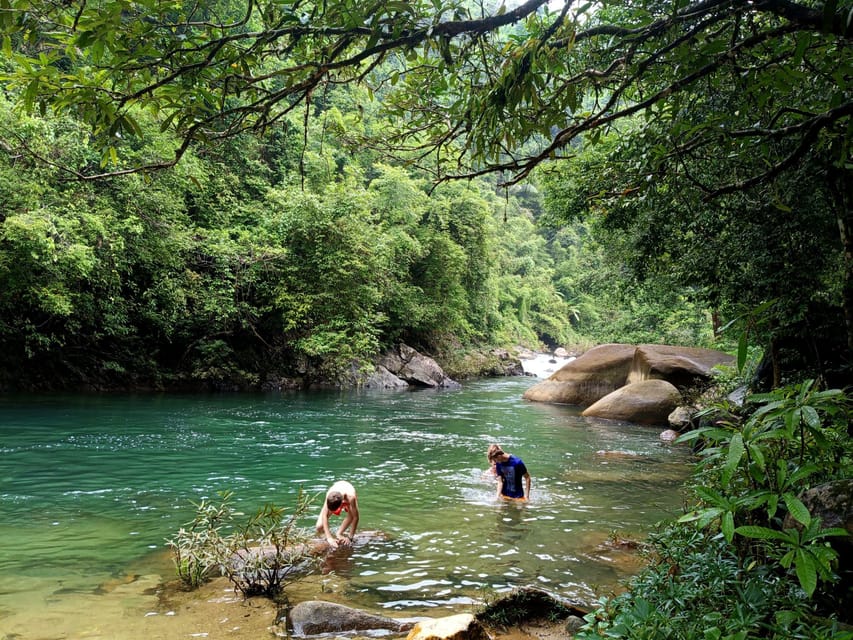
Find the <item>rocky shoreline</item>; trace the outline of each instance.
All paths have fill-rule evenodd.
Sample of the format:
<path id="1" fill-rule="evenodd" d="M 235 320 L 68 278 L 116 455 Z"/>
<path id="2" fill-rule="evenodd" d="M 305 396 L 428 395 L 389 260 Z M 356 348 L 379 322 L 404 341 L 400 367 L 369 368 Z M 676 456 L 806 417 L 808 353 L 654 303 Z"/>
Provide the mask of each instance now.
<path id="1" fill-rule="evenodd" d="M 384 612 L 374 612 L 353 607 L 339 592 L 332 590 L 321 594 L 322 600 L 316 599 L 318 587 L 322 592 L 323 580 L 316 576 L 289 587 L 287 602 L 277 603 L 264 597 L 243 598 L 233 592 L 227 580 L 218 578 L 191 592 L 183 590 L 175 581 L 162 585 L 157 590 L 158 606 L 128 626 L 128 637 L 145 637 L 155 640 L 181 637 L 246 639 L 268 637 L 321 638 L 394 638 L 402 640 L 564 640 L 579 629 L 588 610 L 583 606 L 537 588 L 521 588 L 479 606 L 472 605 L 471 611 L 431 611 L 407 617 L 395 617 Z"/>

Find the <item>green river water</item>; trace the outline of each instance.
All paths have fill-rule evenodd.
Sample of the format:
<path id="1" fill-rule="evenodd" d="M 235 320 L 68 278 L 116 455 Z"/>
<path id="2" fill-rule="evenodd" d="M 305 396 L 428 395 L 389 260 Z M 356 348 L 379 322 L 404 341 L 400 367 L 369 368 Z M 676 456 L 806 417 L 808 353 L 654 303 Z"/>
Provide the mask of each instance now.
<path id="1" fill-rule="evenodd" d="M 578 601 L 590 601 L 637 570 L 635 559 L 606 544 L 612 533 L 639 538 L 660 519 L 678 514 L 682 500 L 679 487 L 690 471 L 689 450 L 660 442 L 660 429 L 582 418 L 576 408 L 529 403 L 520 398 L 535 377 L 472 381 L 455 391 L 372 391 L 213 395 L 64 395 L 0 396 L 0 640 L 49 640 L 55 638 L 148 638 L 142 619 L 173 614 L 153 594 L 174 576 L 165 540 L 193 516 L 192 502 L 230 488 L 243 512 L 250 513 L 267 502 L 289 505 L 299 489 L 319 495 L 336 479 L 349 479 L 358 489 L 362 530 L 380 530 L 388 536 L 337 554 L 323 578 L 309 583 L 307 596 L 322 597 L 324 589 L 334 588 L 347 603 L 396 616 L 430 615 L 430 611 L 466 612 L 487 598 L 520 585 L 535 585 Z M 524 459 L 533 477 L 532 501 L 524 505 L 499 503 L 486 472 L 486 449 L 492 441 Z M 214 637 L 179 627 L 162 637 Z"/>

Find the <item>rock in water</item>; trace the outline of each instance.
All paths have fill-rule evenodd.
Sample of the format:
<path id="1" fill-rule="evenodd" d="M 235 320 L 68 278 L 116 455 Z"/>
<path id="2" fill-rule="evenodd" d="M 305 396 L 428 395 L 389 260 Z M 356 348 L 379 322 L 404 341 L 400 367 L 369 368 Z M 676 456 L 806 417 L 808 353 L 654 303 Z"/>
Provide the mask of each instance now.
<path id="1" fill-rule="evenodd" d="M 295 636 L 311 636 L 320 634 L 374 631 L 382 630 L 400 633 L 411 629 L 415 623 L 408 621 L 404 621 L 369 613 L 334 603 L 322 601 L 306 601 L 298 604 L 289 610 L 288 617 L 292 631 Z"/>
<path id="2" fill-rule="evenodd" d="M 483 627 L 472 614 L 460 614 L 451 616 L 418 622 L 409 633 L 406 640 L 488 640 L 488 635 Z"/>

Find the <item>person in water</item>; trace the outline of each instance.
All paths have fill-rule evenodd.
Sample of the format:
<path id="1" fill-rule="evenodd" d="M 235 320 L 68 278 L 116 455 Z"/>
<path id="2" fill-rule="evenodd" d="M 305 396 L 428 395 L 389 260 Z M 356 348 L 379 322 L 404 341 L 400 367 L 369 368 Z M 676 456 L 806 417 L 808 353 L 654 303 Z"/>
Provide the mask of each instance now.
<path id="1" fill-rule="evenodd" d="M 345 481 L 337 481 L 328 490 L 320 513 L 316 523 L 317 532 L 323 534 L 330 547 L 335 550 L 339 544 L 349 545 L 353 541 L 359 521 L 359 512 L 356 491 L 350 483 Z M 329 515 L 341 515 L 344 511 L 346 514 L 335 535 L 332 535 L 329 524 Z"/>
<path id="2" fill-rule="evenodd" d="M 490 464 L 494 465 L 494 473 L 498 479 L 498 497 L 504 499 L 525 501 L 529 499 L 531 488 L 531 477 L 523 461 L 516 456 L 508 454 L 497 444 L 491 444 L 487 453 Z"/>

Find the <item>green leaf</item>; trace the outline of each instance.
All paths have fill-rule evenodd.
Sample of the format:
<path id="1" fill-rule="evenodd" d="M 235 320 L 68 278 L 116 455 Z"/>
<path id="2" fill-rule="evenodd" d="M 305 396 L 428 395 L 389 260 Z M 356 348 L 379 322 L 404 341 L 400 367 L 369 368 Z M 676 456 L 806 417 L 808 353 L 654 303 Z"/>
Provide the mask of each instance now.
<path id="1" fill-rule="evenodd" d="M 733 475 L 737 468 L 743 456 L 745 451 L 742 434 L 736 432 L 733 436 L 729 444 L 729 448 L 726 463 L 723 470 L 721 482 L 724 487 L 729 484 Z"/>
<path id="2" fill-rule="evenodd" d="M 763 540 L 772 540 L 789 541 L 790 537 L 783 533 L 769 528 L 758 526 L 748 525 L 738 527 L 733 531 L 738 534 L 748 538 Z"/>
<path id="3" fill-rule="evenodd" d="M 748 445 L 750 456 L 754 464 L 757 465 L 760 470 L 764 471 L 766 467 L 765 459 L 764 454 L 761 447 L 753 444 Z"/>
<path id="4" fill-rule="evenodd" d="M 796 521 L 805 526 L 808 526 L 811 520 L 811 516 L 808 510 L 802 502 L 792 494 L 787 493 L 782 496 L 790 514 Z"/>
<path id="5" fill-rule="evenodd" d="M 735 532 L 734 521 L 733 515 L 731 511 L 726 511 L 722 518 L 721 529 L 727 542 L 731 543 Z"/>
<path id="6" fill-rule="evenodd" d="M 797 553 L 795 571 L 801 586 L 810 598 L 813 594 L 817 585 L 817 570 L 813 556 L 804 549 L 798 549 Z"/>
<path id="7" fill-rule="evenodd" d="M 821 427 L 821 420 L 815 408 L 809 405 L 802 407 L 802 412 L 803 418 L 806 423 L 811 429 L 816 430 Z"/>

